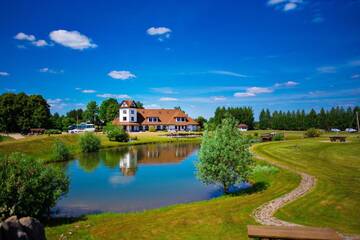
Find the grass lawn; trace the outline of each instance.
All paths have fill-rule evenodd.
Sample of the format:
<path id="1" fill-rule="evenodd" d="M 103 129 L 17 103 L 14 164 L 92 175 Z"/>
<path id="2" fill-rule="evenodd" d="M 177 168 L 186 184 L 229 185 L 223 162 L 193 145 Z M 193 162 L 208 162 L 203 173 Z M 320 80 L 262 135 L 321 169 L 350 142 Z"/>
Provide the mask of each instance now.
<path id="1" fill-rule="evenodd" d="M 237 196 L 230 196 L 222 197 L 211 200 L 178 205 L 152 210 L 148 210 L 143 212 L 119 214 L 109 213 L 94 215 L 88 215 L 83 218 L 71 223 L 52 223 L 47 225 L 46 232 L 48 239 L 59 239 L 62 234 L 68 239 L 182 239 L 246 239 L 247 234 L 246 229 L 246 224 L 255 224 L 254 219 L 250 216 L 253 210 L 261 204 L 285 193 L 291 190 L 297 186 L 300 180 L 299 176 L 293 174 L 283 170 L 281 170 L 276 173 L 269 174 L 263 173 L 259 173 L 252 179 L 259 183 L 258 191 L 251 194 L 244 193 Z M 268 183 L 268 187 L 261 188 Z"/>
<path id="2" fill-rule="evenodd" d="M 57 140 L 63 141 L 68 147 L 73 155 L 80 153 L 79 142 L 80 134 L 64 134 L 60 135 L 53 135 L 49 136 L 45 135 L 36 136 L 32 136 L 17 140 L 0 142 L 0 153 L 5 154 L 9 154 L 13 152 L 21 152 L 32 156 L 43 161 L 48 161 L 51 157 L 51 150 L 53 143 Z M 101 140 L 101 148 L 108 148 L 122 146 L 127 145 L 131 145 L 148 143 L 171 142 L 188 142 L 200 141 L 200 138 L 172 138 L 164 136 L 165 132 L 157 132 L 153 133 L 148 132 L 136 133 L 130 135 L 132 136 L 136 136 L 138 140 L 124 143 L 119 142 L 109 141 L 105 134 L 97 133 L 97 134 Z"/>
<path id="3" fill-rule="evenodd" d="M 323 227 L 330 227 L 345 233 L 349 233 L 360 234 L 360 215 L 358 210 L 360 209 L 360 140 L 359 135 L 348 135 L 349 143 L 330 143 L 326 137 L 313 139 L 297 140 L 256 145 L 254 149 L 256 153 L 272 161 L 287 165 L 300 171 L 306 172 L 316 177 L 318 181 L 314 190 L 302 198 L 286 206 L 278 211 L 276 216 L 284 220 L 302 224 Z"/>

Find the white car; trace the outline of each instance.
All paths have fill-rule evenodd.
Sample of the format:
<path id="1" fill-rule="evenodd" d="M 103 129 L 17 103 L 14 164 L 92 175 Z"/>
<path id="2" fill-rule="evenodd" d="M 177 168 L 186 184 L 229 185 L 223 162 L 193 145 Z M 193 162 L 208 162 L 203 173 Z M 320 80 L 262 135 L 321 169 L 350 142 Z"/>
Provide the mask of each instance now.
<path id="1" fill-rule="evenodd" d="M 94 124 L 82 123 L 78 125 L 76 125 L 70 126 L 68 132 L 69 133 L 73 133 L 90 132 L 95 132 L 95 126 Z"/>
<path id="2" fill-rule="evenodd" d="M 336 128 L 333 128 L 329 131 L 334 132 L 341 132 L 341 130 Z"/>
<path id="3" fill-rule="evenodd" d="M 346 128 L 345 131 L 351 133 L 357 132 L 357 130 L 353 128 Z"/>

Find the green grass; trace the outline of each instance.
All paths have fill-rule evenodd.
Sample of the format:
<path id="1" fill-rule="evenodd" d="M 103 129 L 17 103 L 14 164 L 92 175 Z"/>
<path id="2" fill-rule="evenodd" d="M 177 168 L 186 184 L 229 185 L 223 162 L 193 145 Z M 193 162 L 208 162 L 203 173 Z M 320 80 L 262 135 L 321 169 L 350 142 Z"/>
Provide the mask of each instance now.
<path id="1" fill-rule="evenodd" d="M 14 140 L 12 137 L 4 135 L 0 135 L 0 144 L 2 142 Z"/>
<path id="2" fill-rule="evenodd" d="M 80 154 L 79 139 L 80 134 L 64 134 L 62 135 L 55 135 L 49 136 L 45 135 L 37 136 L 25 137 L 27 138 L 12 141 L 8 141 L 0 142 L 0 153 L 5 154 L 9 154 L 13 152 L 21 152 L 29 155 L 35 158 L 45 162 L 51 160 L 51 149 L 53 144 L 56 140 L 60 140 L 64 142 L 68 147 L 72 155 Z M 189 142 L 200 141 L 200 138 L 173 138 L 162 136 L 163 133 L 159 132 L 155 133 L 148 133 L 136 134 L 138 140 L 129 142 L 121 143 L 122 142 L 109 141 L 105 135 L 101 134 L 97 134 L 101 140 L 101 148 L 110 148 L 128 145 L 133 145 L 149 143 L 174 142 Z"/>
<path id="3" fill-rule="evenodd" d="M 73 222 L 70 220 L 58 223 L 54 222 L 47 224 L 46 233 L 48 239 L 58 239 L 63 234 L 68 239 L 175 239 L 246 239 L 247 234 L 246 227 L 249 224 L 256 224 L 254 220 L 250 215 L 255 208 L 275 197 L 285 194 L 298 185 L 300 180 L 299 176 L 295 175 L 284 170 L 279 170 L 271 174 L 267 173 L 259 173 L 253 177 L 253 181 L 258 182 L 258 186 L 257 191 L 245 193 L 235 196 L 226 196 L 217 198 L 212 200 L 183 204 L 135 213 L 115 214 L 117 213 L 107 213 L 95 215 L 88 215 Z"/>
<path id="4" fill-rule="evenodd" d="M 284 164 L 296 170 L 306 172 L 316 177 L 318 181 L 314 190 L 305 196 L 279 210 L 276 214 L 277 217 L 287 221 L 295 222 L 300 224 L 323 227 L 330 227 L 342 232 L 356 234 L 360 234 L 360 217 L 359 213 L 360 205 L 360 142 L 359 135 L 348 135 L 349 143 L 330 143 L 326 137 L 319 138 L 272 143 L 261 144 L 254 147 L 254 151 L 261 156 L 263 156 L 273 162 Z"/>

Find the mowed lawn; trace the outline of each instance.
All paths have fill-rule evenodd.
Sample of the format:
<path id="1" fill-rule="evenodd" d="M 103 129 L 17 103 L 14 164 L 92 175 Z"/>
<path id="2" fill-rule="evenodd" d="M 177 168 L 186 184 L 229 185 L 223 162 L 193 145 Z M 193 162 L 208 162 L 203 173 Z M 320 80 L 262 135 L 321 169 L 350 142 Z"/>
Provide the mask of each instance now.
<path id="1" fill-rule="evenodd" d="M 251 179 L 258 183 L 259 189 L 252 193 L 243 193 L 237 196 L 229 196 L 216 198 L 211 200 L 171 206 L 153 210 L 148 210 L 143 212 L 119 214 L 113 213 L 109 213 L 94 215 L 88 215 L 83 218 L 70 223 L 65 222 L 48 224 L 46 228 L 46 234 L 48 239 L 137 239 L 169 239 L 174 240 L 179 239 L 247 239 L 247 233 L 246 226 L 249 224 L 256 224 L 251 214 L 254 209 L 264 203 L 276 197 L 284 194 L 290 191 L 299 184 L 300 177 L 284 170 L 280 170 L 276 173 L 259 173 Z"/>
<path id="2" fill-rule="evenodd" d="M 330 227 L 342 232 L 347 233 L 360 234 L 360 140 L 359 135 L 348 135 L 349 143 L 330 143 L 326 137 L 307 140 L 295 140 L 291 141 L 261 144 L 254 147 L 254 151 L 258 154 L 272 161 L 287 165 L 294 169 L 308 173 L 316 177 L 318 181 L 314 190 L 307 195 L 277 211 L 276 217 L 301 224 L 323 227 Z"/>

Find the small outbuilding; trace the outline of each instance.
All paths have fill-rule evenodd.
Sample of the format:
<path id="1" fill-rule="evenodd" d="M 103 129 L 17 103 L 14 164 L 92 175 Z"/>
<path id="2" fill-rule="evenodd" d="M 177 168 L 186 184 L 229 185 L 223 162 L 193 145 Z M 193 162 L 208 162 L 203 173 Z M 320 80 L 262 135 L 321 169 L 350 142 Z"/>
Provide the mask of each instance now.
<path id="1" fill-rule="evenodd" d="M 238 129 L 241 131 L 247 131 L 248 130 L 248 126 L 249 125 L 245 124 L 242 123 L 238 125 Z"/>

